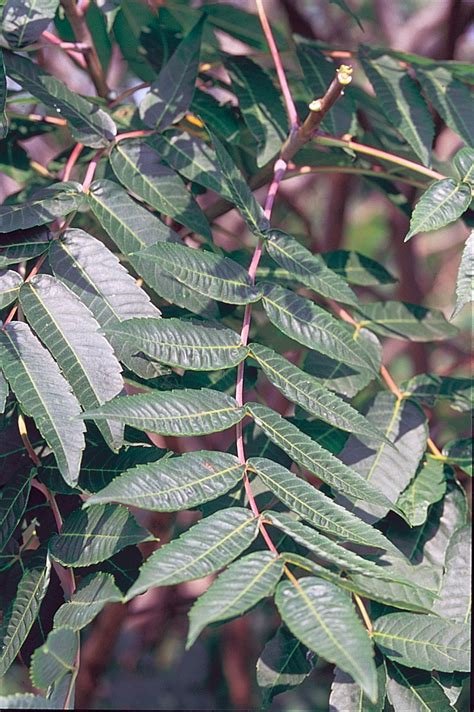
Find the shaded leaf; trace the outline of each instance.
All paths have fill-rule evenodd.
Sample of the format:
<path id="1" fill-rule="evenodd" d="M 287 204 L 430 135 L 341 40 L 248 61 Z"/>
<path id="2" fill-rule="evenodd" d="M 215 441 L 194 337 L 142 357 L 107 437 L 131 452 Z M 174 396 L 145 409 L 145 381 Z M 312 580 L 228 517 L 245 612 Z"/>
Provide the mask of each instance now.
<path id="1" fill-rule="evenodd" d="M 32 472 L 19 471 L 14 474 L 12 478 L 1 491 L 0 506 L 0 551 L 3 551 L 23 515 L 27 505 L 31 486 Z"/>
<path id="2" fill-rule="evenodd" d="M 472 438 L 464 438 L 466 439 L 454 440 L 449 442 L 444 445 L 442 452 L 448 462 L 457 466 L 472 477 L 472 473 L 473 469 L 472 464 Z"/>
<path id="3" fill-rule="evenodd" d="M 264 291 L 263 304 L 266 313 L 269 319 L 275 326 L 292 339 L 315 350 L 353 366 L 365 369 L 369 366 L 378 371 L 379 364 L 374 362 L 374 354 L 366 348 L 362 341 L 355 341 L 352 337 L 351 329 L 333 317 L 326 311 L 309 300 L 279 286 L 268 283 L 260 284 Z"/>
<path id="4" fill-rule="evenodd" d="M 97 573 L 82 579 L 77 589 L 69 601 L 65 602 L 57 611 L 54 617 L 54 627 L 67 626 L 76 631 L 83 629 L 96 617 L 107 603 L 121 601 L 122 597 L 120 590 L 116 587 L 113 577 L 109 574 Z"/>
<path id="5" fill-rule="evenodd" d="M 4 634 L 0 650 L 0 676 L 4 675 L 15 659 L 30 631 L 38 615 L 40 606 L 48 587 L 51 569 L 49 558 L 38 554 L 27 566 L 20 580 L 11 609 L 3 621 Z"/>
<path id="6" fill-rule="evenodd" d="M 3 52 L 0 47 L 0 139 L 4 138 L 8 132 L 8 120 L 5 111 L 7 92 L 7 87 L 5 69 L 3 57 Z"/>
<path id="7" fill-rule="evenodd" d="M 226 429 L 243 419 L 244 411 L 237 404 L 234 398 L 210 389 L 198 389 L 171 390 L 160 393 L 155 392 L 116 398 L 98 409 L 86 412 L 83 416 L 88 419 L 114 419 L 142 430 L 167 435 L 201 435 Z"/>
<path id="8" fill-rule="evenodd" d="M 142 100 L 139 107 L 140 117 L 148 127 L 164 130 L 170 124 L 180 119 L 188 108 L 192 100 L 198 71 L 202 29 L 205 18 L 204 14 L 193 28 L 180 43 L 167 63 L 161 70 L 157 79 L 152 84 L 149 91 Z"/>
<path id="9" fill-rule="evenodd" d="M 59 0 L 7 0 L 3 7 L 2 22 L 2 33 L 10 46 L 17 49 L 36 42 L 54 18 L 59 4 Z"/>
<path id="10" fill-rule="evenodd" d="M 362 47 L 358 53 L 365 71 L 376 92 L 380 108 L 391 123 L 410 145 L 416 154 L 425 165 L 431 165 L 431 148 L 434 136 L 434 126 L 432 117 L 415 81 L 408 73 L 405 67 L 400 67 L 400 62 L 386 54 L 381 55 L 376 51 L 372 51 L 366 47 Z"/>
<path id="11" fill-rule="evenodd" d="M 282 582 L 277 589 L 275 601 L 283 621 L 294 635 L 308 647 L 329 662 L 335 663 L 338 667 L 351 675 L 373 702 L 377 695 L 377 679 L 373 656 L 372 644 L 355 611 L 350 597 L 330 582 L 313 577 L 307 577 L 302 579 Z"/>
<path id="12" fill-rule="evenodd" d="M 471 585 L 472 571 L 471 553 L 472 535 L 470 524 L 455 531 L 451 538 L 446 553 L 444 568 L 445 569 L 437 599 L 434 604 L 433 611 L 444 618 L 463 623 L 470 624 L 472 601 Z"/>
<path id="13" fill-rule="evenodd" d="M 428 672 L 407 668 L 394 662 L 388 662 L 387 694 L 390 702 L 394 708 L 395 712 L 429 712 L 433 710 L 441 712 L 451 712 L 453 709 L 441 686 Z"/>
<path id="14" fill-rule="evenodd" d="M 452 409 L 463 412 L 470 411 L 473 407 L 473 383 L 471 378 L 461 378 L 446 376 L 441 376 L 434 374 L 420 374 L 413 377 L 407 382 L 401 385 L 403 392 L 408 396 L 431 408 L 440 400 L 448 401 Z"/>
<path id="15" fill-rule="evenodd" d="M 36 257 L 45 252 L 48 248 L 50 244 L 50 236 L 47 228 L 41 227 L 23 231 L 19 230 L 2 237 L 2 244 L 0 247 L 0 268 Z"/>
<path id="16" fill-rule="evenodd" d="M 270 230 L 264 245 L 268 253 L 279 265 L 285 269 L 301 283 L 327 298 L 355 306 L 357 302 L 356 296 L 348 286 L 344 279 L 329 269 L 321 255 L 314 255 L 296 240 L 280 230 Z"/>
<path id="17" fill-rule="evenodd" d="M 448 672 L 469 670 L 469 625 L 447 621 L 432 615 L 428 615 L 409 613 L 391 613 L 380 617 L 374 621 L 373 640 L 385 656 L 404 665 L 425 670 L 436 670 Z"/>
<path id="18" fill-rule="evenodd" d="M 244 304 L 256 301 L 261 298 L 261 291 L 252 284 L 245 269 L 233 260 L 216 254 L 182 245 L 159 242 L 144 250 L 140 255 L 143 259 L 157 262 L 158 266 L 166 273 L 189 288 L 203 295 L 231 304 Z"/>
<path id="19" fill-rule="evenodd" d="M 282 558 L 268 551 L 258 551 L 243 557 L 231 564 L 196 601 L 189 612 L 189 630 L 186 644 L 187 648 L 191 647 L 203 629 L 209 624 L 230 619 L 245 613 L 264 598 L 272 595 L 283 572 L 284 562 Z"/>
<path id="20" fill-rule="evenodd" d="M 161 362 L 172 366 L 201 371 L 227 368 L 237 365 L 247 356 L 248 349 L 243 346 L 239 335 L 230 329 L 214 327 L 204 322 L 199 323 L 187 322 L 177 318 L 161 319 L 152 319 L 134 318 L 107 330 L 107 335 L 113 335 L 115 340 L 122 339 L 132 347 Z"/>
<path id="21" fill-rule="evenodd" d="M 6 51 L 4 56 L 7 73 L 35 98 L 51 108 L 70 123 L 75 139 L 87 146 L 99 148 L 108 146 L 116 134 L 116 127 L 109 114 L 95 106 L 81 96 L 67 88 L 64 82 L 51 76 L 31 61 L 19 55 Z"/>
<path id="22" fill-rule="evenodd" d="M 79 637 L 77 632 L 71 628 L 65 626 L 51 630 L 45 643 L 40 647 L 36 649 L 32 657 L 30 675 L 34 687 L 45 689 L 58 682 L 67 674 L 74 672 L 76 657 L 79 645 Z"/>
<path id="23" fill-rule="evenodd" d="M 280 465 L 266 458 L 251 458 L 248 462 L 248 469 L 257 475 L 286 506 L 319 529 L 342 539 L 373 547 L 388 548 L 389 543 L 382 534 L 362 521 L 354 515 L 335 503 L 328 497 L 311 485 Z"/>
<path id="24" fill-rule="evenodd" d="M 53 358 L 32 333 L 27 325 L 21 322 L 12 322 L 0 332 L 0 359 L 3 371 L 24 412 L 35 420 L 36 426 L 53 451 L 61 473 L 68 484 L 74 485 L 78 480 L 82 450 L 85 446 L 84 437 L 84 424 L 75 418 L 81 413 L 79 404 Z"/>
<path id="25" fill-rule="evenodd" d="M 428 434 L 425 414 L 416 404 L 408 400 L 399 401 L 392 393 L 380 392 L 370 405 L 366 414 L 367 420 L 384 433 L 385 437 L 396 446 L 392 448 L 384 442 L 374 445 L 370 439 L 351 436 L 340 455 L 340 459 L 354 470 L 375 488 L 382 492 L 393 503 L 397 502 L 399 495 L 407 486 L 415 474 L 422 456 L 425 450 Z M 372 522 L 383 517 L 388 512 L 387 507 L 372 506 L 358 502 L 355 509 L 359 515 Z"/>
<path id="26" fill-rule="evenodd" d="M 238 144 L 240 140 L 240 130 L 241 126 L 237 118 L 237 113 L 230 103 L 218 100 L 212 95 L 196 88 L 190 110 L 204 122 L 206 126 L 218 135 L 223 138 L 226 143 L 233 144 Z M 231 6 L 227 5 L 225 9 L 228 10 Z"/>
<path id="27" fill-rule="evenodd" d="M 202 450 L 185 454 L 169 459 L 163 459 L 155 463 L 138 466 L 125 472 L 115 479 L 104 489 L 95 494 L 86 502 L 85 506 L 108 502 L 118 502 L 153 511 L 176 511 L 192 508 L 226 493 L 242 479 L 245 468 L 233 454 Z"/>
<path id="28" fill-rule="evenodd" d="M 392 284 L 398 281 L 382 264 L 356 251 L 338 250 L 320 254 L 323 260 L 330 269 L 350 283 L 363 286 L 370 286 Z"/>
<path id="29" fill-rule="evenodd" d="M 474 286 L 474 232 L 471 233 L 465 244 L 463 251 L 457 276 L 456 289 L 456 304 L 451 319 L 457 316 L 464 306 L 473 300 Z"/>
<path id="30" fill-rule="evenodd" d="M 446 339 L 454 337 L 458 332 L 445 318 L 441 311 L 399 301 L 387 301 L 383 302 L 374 302 L 362 305 L 357 308 L 361 315 L 357 321 L 360 325 L 384 336 L 399 339 L 406 339 L 417 342 L 428 342 Z"/>
<path id="31" fill-rule="evenodd" d="M 310 437 L 287 420 L 271 409 L 257 403 L 247 403 L 246 408 L 250 415 L 272 441 L 277 445 L 297 463 L 311 472 L 324 482 L 347 497 L 356 500 L 362 497 L 372 503 L 378 502 L 388 507 L 388 501 L 384 494 L 368 483 L 353 470 L 345 465 Z"/>
<path id="32" fill-rule="evenodd" d="M 20 287 L 23 282 L 21 275 L 17 272 L 12 270 L 5 270 L 7 271 L 0 270 L 0 309 L 3 309 L 17 299 Z"/>
<path id="33" fill-rule="evenodd" d="M 175 584 L 203 577 L 224 567 L 232 561 L 249 546 L 258 534 L 258 520 L 249 509 L 233 507 L 218 512 L 201 520 L 178 538 L 160 548 L 142 566 L 138 579 L 127 593 L 126 600 L 130 599 L 152 587 Z"/>
<path id="34" fill-rule="evenodd" d="M 203 213 L 189 191 L 185 187 L 177 173 L 162 163 L 159 154 L 147 143 L 142 140 L 133 139 L 119 142 L 114 148 L 110 156 L 110 163 L 117 178 L 127 189 L 134 193 L 158 211 L 173 218 L 180 223 L 210 239 L 211 234 L 209 225 Z"/>
<path id="35" fill-rule="evenodd" d="M 23 201 L 16 204 L 0 206 L 0 233 L 7 233 L 49 223 L 59 217 L 64 217 L 78 208 L 84 200 L 82 189 L 79 183 L 71 182 L 65 182 L 52 185 L 36 193 L 31 200 Z M 36 244 L 34 248 L 39 249 Z"/>
<path id="36" fill-rule="evenodd" d="M 7 398 L 8 398 L 9 390 L 8 384 L 2 372 L 0 370 L 0 414 L 4 414 Z"/>
<path id="37" fill-rule="evenodd" d="M 126 547 L 150 539 L 149 533 L 138 524 L 133 516 L 124 506 L 110 505 L 96 505 L 85 510 L 76 509 L 67 517 L 59 534 L 53 536 L 50 542 L 50 552 L 53 559 L 68 567 L 74 567 L 87 566 L 109 558 Z"/>
<path id="38" fill-rule="evenodd" d="M 442 462 L 429 458 L 427 458 L 421 465 L 415 476 L 408 486 L 402 493 L 396 503 L 404 513 L 408 521 L 411 526 L 421 526 L 426 520 L 429 506 L 434 503 L 439 501 L 444 496 L 446 489 L 446 481 L 444 473 L 444 466 Z"/>
<path id="39" fill-rule="evenodd" d="M 116 358 L 110 345 L 100 331 L 99 325 L 87 307 L 62 283 L 49 275 L 37 275 L 23 285 L 20 291 L 20 304 L 29 323 L 55 358 L 63 373 L 72 387 L 74 393 L 84 409 L 91 408 L 101 405 L 121 392 L 123 385 L 120 365 Z M 114 424 L 101 423 L 101 431 L 108 444 L 114 449 L 119 448 L 123 440 L 123 431 Z"/>
<path id="40" fill-rule="evenodd" d="M 463 147 L 453 156 L 453 164 L 461 181 L 472 184 L 474 181 L 474 149 L 470 147 Z"/>
<path id="41" fill-rule="evenodd" d="M 412 214 L 409 231 L 405 237 L 405 241 L 409 240 L 413 235 L 439 229 L 458 219 L 467 209 L 471 201 L 471 190 L 467 184 L 458 182 L 451 178 L 446 178 L 435 182 L 422 194 L 415 207 Z"/>
<path id="42" fill-rule="evenodd" d="M 376 657 L 377 683 L 377 698 L 375 702 L 370 701 L 364 694 L 362 690 L 347 673 L 336 667 L 329 700 L 329 712 L 383 712 L 385 705 L 387 678 L 386 667 L 385 662 L 382 657 Z"/>

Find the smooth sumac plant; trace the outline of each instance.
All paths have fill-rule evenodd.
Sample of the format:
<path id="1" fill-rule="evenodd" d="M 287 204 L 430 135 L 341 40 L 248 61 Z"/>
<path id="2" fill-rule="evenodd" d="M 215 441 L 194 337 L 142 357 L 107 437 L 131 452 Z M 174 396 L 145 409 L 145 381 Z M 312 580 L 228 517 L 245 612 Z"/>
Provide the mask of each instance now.
<path id="1" fill-rule="evenodd" d="M 469 669 L 470 588 L 468 507 L 464 488 L 471 473 L 469 442 L 465 435 L 472 383 L 461 371 L 416 371 L 398 385 L 382 360 L 384 343 L 457 344 L 459 330 L 452 322 L 472 297 L 472 236 L 466 242 L 457 279 L 454 314 L 382 295 L 398 281 L 386 266 L 355 250 L 320 252 L 307 234 L 285 230 L 273 211 L 286 179 L 316 173 L 347 174 L 411 217 L 405 241 L 462 219 L 470 226 L 474 176 L 471 66 L 373 46 L 342 52 L 316 41 L 271 30 L 263 0 L 256 0 L 256 15 L 225 4 L 166 3 L 157 13 L 133 0 L 96 4 L 90 17 L 76 0 L 6 0 L 3 6 L 0 90 L 3 145 L 0 161 L 16 184 L 0 208 L 0 312 L 1 489 L 0 510 L 2 629 L 0 643 L 0 676 L 18 660 L 28 668 L 33 691 L 0 697 L 2 707 L 73 708 L 83 632 L 110 602 L 126 604 L 147 591 L 209 577 L 207 587 L 190 608 L 187 648 L 210 626 L 239 617 L 258 605 L 272 610 L 273 635 L 262 641 L 256 676 L 265 709 L 276 695 L 304 682 L 318 659 L 333 666 L 330 710 L 454 710 Z M 71 89 L 45 59 L 51 46 L 95 87 L 97 97 Z M 49 134 L 62 148 L 46 166 L 29 159 L 23 142 Z M 104 69 L 115 51 L 128 63 L 127 87 L 111 92 Z M 432 147 L 443 125 L 459 138 L 451 163 L 441 163 Z M 241 217 L 226 251 L 218 218 L 234 208 Z M 175 524 L 159 542 L 152 513 L 168 513 Z M 229 52 L 222 33 L 248 45 L 248 53 Z"/>

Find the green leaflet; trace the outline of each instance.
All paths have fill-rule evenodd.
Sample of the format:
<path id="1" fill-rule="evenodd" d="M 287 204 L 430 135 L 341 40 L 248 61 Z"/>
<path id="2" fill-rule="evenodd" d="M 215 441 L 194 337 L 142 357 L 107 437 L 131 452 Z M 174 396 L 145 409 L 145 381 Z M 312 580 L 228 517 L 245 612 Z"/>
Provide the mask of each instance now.
<path id="1" fill-rule="evenodd" d="M 383 712 L 385 704 L 387 681 L 387 675 L 385 662 L 382 656 L 376 656 L 375 662 L 377 673 L 377 700 L 373 702 L 367 698 L 363 691 L 353 680 L 348 674 L 336 667 L 329 700 L 329 712 Z"/>
<path id="2" fill-rule="evenodd" d="M 173 366 L 200 371 L 221 369 L 233 367 L 247 357 L 248 349 L 241 344 L 240 336 L 230 329 L 213 327 L 205 322 L 187 322 L 177 318 L 161 319 L 151 319 L 135 318 L 107 330 L 108 335 L 112 334 L 116 340 L 122 339 L 132 347 L 163 363 Z"/>
<path id="3" fill-rule="evenodd" d="M 12 264 L 16 264 L 38 256 L 46 251 L 50 245 L 50 235 L 46 227 L 41 227 L 25 233 L 20 231 L 11 233 L 1 238 L 2 244 L 0 247 L 0 269 Z"/>
<path id="4" fill-rule="evenodd" d="M 0 233 L 6 233 L 29 228 L 39 225 L 43 225 L 52 222 L 55 218 L 64 217 L 78 208 L 85 199 L 80 184 L 73 182 L 66 182 L 52 185 L 36 193 L 31 200 L 11 205 L 0 206 Z"/>
<path id="5" fill-rule="evenodd" d="M 172 217 L 181 224 L 186 226 L 211 240 L 210 227 L 203 213 L 189 191 L 185 187 L 177 173 L 162 163 L 159 154 L 151 148 L 149 144 L 142 140 L 133 139 L 120 142 L 114 148 L 110 156 L 110 163 L 117 178 L 126 188 L 140 197 L 159 212 Z"/>
<path id="6" fill-rule="evenodd" d="M 8 132 L 8 120 L 5 111 L 7 91 L 7 87 L 5 69 L 3 57 L 3 51 L 4 50 L 0 49 L 0 139 L 4 138 Z"/>
<path id="7" fill-rule="evenodd" d="M 297 404 L 320 419 L 336 427 L 350 432 L 362 434 L 373 438 L 377 438 L 378 430 L 366 421 L 364 417 L 342 399 L 322 386 L 317 380 L 268 347 L 258 344 L 250 344 L 250 354 L 258 363 L 271 383 L 276 387 L 291 401 Z M 380 434 L 381 438 L 385 437 Z"/>
<path id="8" fill-rule="evenodd" d="M 62 238 L 53 243 L 49 256 L 49 263 L 56 277 L 62 282 L 86 305 L 102 328 L 105 330 L 139 314 L 143 317 L 160 317 L 160 312 L 151 302 L 145 291 L 139 288 L 135 281 L 118 261 L 117 257 L 98 240 L 82 230 L 72 229 L 66 231 Z M 157 375 L 157 367 L 144 357 L 134 355 L 132 351 L 126 349 L 111 335 L 109 340 L 117 356 L 126 366 L 143 377 L 148 378 Z"/>
<path id="9" fill-rule="evenodd" d="M 234 562 L 213 582 L 206 592 L 197 599 L 190 611 L 189 616 L 190 623 L 186 647 L 190 648 L 204 628 L 212 623 L 229 619 L 245 613 L 264 598 L 272 595 L 283 572 L 284 560 L 268 551 L 260 551 L 245 556 Z"/>
<path id="10" fill-rule="evenodd" d="M 443 462 L 428 457 L 427 459 L 422 462 L 415 476 L 408 486 L 402 493 L 397 501 L 398 506 L 404 513 L 407 520 L 411 526 L 421 526 L 426 520 L 429 506 L 434 503 L 442 499 L 446 491 L 446 482 Z"/>
<path id="11" fill-rule="evenodd" d="M 108 505 L 95 505 L 84 510 L 76 509 L 64 522 L 60 533 L 53 536 L 50 542 L 50 551 L 52 558 L 67 567 L 75 567 L 88 566 L 106 560 L 126 547 L 152 538 L 148 531 L 141 527 L 127 508 L 109 503 Z"/>
<path id="12" fill-rule="evenodd" d="M 277 589 L 275 601 L 283 621 L 295 636 L 309 648 L 328 661 L 334 663 L 340 668 L 351 675 L 373 702 L 377 696 L 377 684 L 376 669 L 374 664 L 372 644 L 362 624 L 355 611 L 350 597 L 336 586 L 327 581 L 313 577 L 306 577 L 301 579 L 282 582 Z"/>
<path id="13" fill-rule="evenodd" d="M 472 439 L 468 437 L 463 439 L 450 441 L 443 446 L 442 454 L 446 459 L 446 461 L 461 468 L 465 472 L 472 477 L 473 472 Z"/>
<path id="14" fill-rule="evenodd" d="M 280 230 L 273 229 L 267 233 L 265 244 L 266 251 L 281 267 L 285 269 L 301 283 L 327 298 L 355 306 L 357 305 L 357 298 L 344 279 L 329 269 L 321 255 L 314 255 L 296 240 Z"/>
<path id="15" fill-rule="evenodd" d="M 233 260 L 216 254 L 182 245 L 158 242 L 140 253 L 142 259 L 156 262 L 163 271 L 187 287 L 203 295 L 231 304 L 245 304 L 259 300 L 262 292 L 252 284 L 245 269 Z"/>
<path id="16" fill-rule="evenodd" d="M 230 191 L 218 166 L 217 157 L 212 148 L 202 140 L 194 136 L 178 132 L 167 132 L 163 134 L 155 134 L 147 140 L 168 165 L 186 178 L 204 187 L 212 190 L 227 199 L 233 199 Z"/>
<path id="17" fill-rule="evenodd" d="M 241 214 L 250 230 L 257 235 L 261 235 L 261 232 L 269 227 L 268 220 L 264 217 L 262 208 L 260 207 L 240 171 L 219 139 L 207 128 L 215 149 L 220 171 L 224 177 L 226 182 L 234 204 Z"/>
<path id="18" fill-rule="evenodd" d="M 246 403 L 246 409 L 258 426 L 262 428 L 267 436 L 296 462 L 316 475 L 324 482 L 350 499 L 357 500 L 362 497 L 372 503 L 378 502 L 383 506 L 388 506 L 388 501 L 384 494 L 368 483 L 353 470 L 345 465 L 338 459 L 294 425 L 271 409 L 257 403 Z"/>
<path id="19" fill-rule="evenodd" d="M 364 559 L 357 554 L 347 549 L 297 520 L 288 514 L 265 510 L 265 520 L 269 520 L 271 524 L 282 530 L 287 535 L 316 555 L 318 559 L 321 559 L 341 569 L 374 577 L 391 580 L 399 577 L 396 572 L 392 574 L 390 566 L 380 566 L 373 562 Z"/>
<path id="20" fill-rule="evenodd" d="M 4 57 L 7 73 L 35 98 L 50 107 L 69 122 L 74 136 L 77 141 L 94 148 L 107 147 L 116 135 L 116 127 L 109 114 L 99 109 L 81 96 L 67 88 L 64 83 L 43 71 L 34 63 L 18 54 L 5 51 Z"/>
<path id="21" fill-rule="evenodd" d="M 258 520 L 249 509 L 233 507 L 218 512 L 201 520 L 178 538 L 162 547 L 148 558 L 142 567 L 138 578 L 126 595 L 127 601 L 152 587 L 175 584 L 203 577 L 224 567 L 232 561 L 249 546 L 258 534 Z"/>
<path id="22" fill-rule="evenodd" d="M 77 632 L 69 627 L 60 627 L 51 630 L 44 644 L 36 649 L 32 657 L 30 671 L 31 681 L 35 687 L 45 689 L 61 681 L 64 676 L 75 671 L 76 658 L 80 640 Z"/>
<path id="23" fill-rule="evenodd" d="M 244 56 L 227 58 L 225 65 L 232 79 L 232 87 L 239 101 L 239 107 L 245 122 L 258 145 L 257 156 L 257 166 L 261 167 L 278 154 L 287 132 L 287 120 L 281 97 L 268 73 L 249 58 Z"/>
<path id="24" fill-rule="evenodd" d="M 471 189 L 467 184 L 458 182 L 450 177 L 435 182 L 424 192 L 418 201 L 412 214 L 409 231 L 405 237 L 405 241 L 409 240 L 415 234 L 439 229 L 458 219 L 467 209 L 471 201 Z"/>
<path id="25" fill-rule="evenodd" d="M 433 607 L 433 611 L 443 617 L 457 622 L 469 624 L 471 619 L 472 597 L 471 589 L 472 567 L 471 557 L 472 533 L 470 525 L 466 525 L 455 532 L 451 538 L 446 553 L 444 571 L 438 596 Z"/>
<path id="26" fill-rule="evenodd" d="M 43 697 L 29 693 L 24 693 L 25 694 L 0 695 L 0 705 L 2 709 L 30 709 L 34 710 L 43 709 L 60 709 L 59 705 L 54 705 L 52 701 Z"/>
<path id="27" fill-rule="evenodd" d="M 265 458 L 251 458 L 248 462 L 248 467 L 250 471 L 255 473 L 268 488 L 290 509 L 318 528 L 341 539 L 372 547 L 389 548 L 389 543 L 382 534 L 334 502 L 317 489 L 277 463 Z"/>
<path id="28" fill-rule="evenodd" d="M 457 276 L 456 289 L 456 304 L 451 319 L 457 316 L 464 306 L 473 300 L 474 286 L 474 230 L 467 240 L 464 247 Z"/>
<path id="29" fill-rule="evenodd" d="M 313 670 L 314 660 L 308 654 L 308 649 L 295 637 L 291 634 L 285 626 L 280 626 L 276 634 L 265 646 L 257 662 L 256 671 L 257 682 L 263 694 L 263 705 L 265 709 L 275 696 L 301 684 Z"/>
<path id="30" fill-rule="evenodd" d="M 452 712 L 455 708 L 451 705 L 440 684 L 434 677 L 427 672 L 408 668 L 393 662 L 388 662 L 387 694 L 390 702 L 395 710 L 410 712 L 430 712 L 434 710 L 438 712 Z"/>
<path id="31" fill-rule="evenodd" d="M 21 275 L 18 272 L 11 270 L 4 271 L 0 269 L 0 309 L 3 309 L 17 299 L 20 287 L 23 282 Z"/>
<path id="32" fill-rule="evenodd" d="M 54 618 L 54 627 L 67 626 L 76 631 L 83 629 L 98 615 L 107 602 L 121 602 L 122 596 L 120 590 L 116 587 L 113 577 L 109 574 L 99 572 L 83 578 L 71 599 L 63 604 L 56 612 Z"/>
<path id="33" fill-rule="evenodd" d="M 392 613 L 380 617 L 374 623 L 374 629 L 373 640 L 385 656 L 408 667 L 415 667 L 424 670 L 435 670 L 447 672 L 460 671 L 469 671 L 469 637 L 470 627 L 466 624 L 447 621 L 432 615 L 425 615 L 410 613 Z"/>
<path id="34" fill-rule="evenodd" d="M 463 147 L 453 156 L 453 165 L 461 181 L 472 185 L 474 181 L 474 148 L 468 147 Z"/>
<path id="35" fill-rule="evenodd" d="M 352 284 L 366 286 L 392 284 L 398 281 L 383 265 L 361 253 L 353 251 L 341 250 L 331 251 L 333 252 L 322 253 L 321 256 L 328 268 Z"/>
<path id="36" fill-rule="evenodd" d="M 474 142 L 474 129 L 472 125 L 472 98 L 468 87 L 456 78 L 447 67 L 433 65 L 424 67 L 415 65 L 416 76 L 421 85 L 423 91 L 445 122 L 447 126 L 460 135 L 467 144 L 472 146 Z"/>
<path id="37" fill-rule="evenodd" d="M 365 370 L 369 367 L 378 372 L 379 364 L 374 361 L 374 353 L 360 340 L 356 341 L 347 325 L 337 320 L 326 311 L 309 300 L 298 295 L 278 285 L 264 283 L 259 285 L 263 290 L 263 306 L 270 321 L 285 334 L 296 341 L 313 349 L 345 363 Z"/>
<path id="38" fill-rule="evenodd" d="M 2 372 L 0 370 L 0 414 L 3 414 L 5 410 L 7 398 L 8 398 L 9 390 L 8 384 Z"/>
<path id="39" fill-rule="evenodd" d="M 238 406 L 234 398 L 210 389 L 188 389 L 149 393 L 116 398 L 100 408 L 84 413 L 83 417 L 90 419 L 115 419 L 138 429 L 165 435 L 201 435 L 226 429 L 240 421 L 244 415 L 243 409 Z"/>
<path id="40" fill-rule="evenodd" d="M 429 166 L 431 162 L 431 148 L 434 136 L 434 126 L 432 117 L 415 81 L 408 73 L 405 67 L 401 67 L 399 61 L 386 54 L 381 55 L 364 46 L 358 52 L 365 71 L 377 94 L 380 107 L 392 124 L 407 141 L 424 164 Z"/>
<path id="41" fill-rule="evenodd" d="M 123 383 L 120 366 L 109 343 L 100 331 L 100 326 L 85 305 L 62 283 L 49 275 L 37 275 L 23 285 L 20 291 L 20 304 L 29 323 L 55 358 L 83 409 L 98 407 L 122 391 Z M 100 428 L 106 441 L 112 449 L 118 449 L 123 441 L 123 429 L 114 424 L 101 423 Z"/>
<path id="42" fill-rule="evenodd" d="M 422 410 L 414 403 L 408 400 L 399 401 L 395 396 L 387 392 L 380 392 L 370 404 L 366 414 L 367 420 L 383 432 L 385 436 L 396 447 L 390 447 L 384 442 L 375 444 L 369 439 L 351 435 L 340 455 L 340 459 L 355 471 L 376 489 L 383 491 L 388 500 L 395 503 L 401 493 L 407 486 L 415 474 L 426 447 L 426 440 L 428 436 L 426 418 Z M 387 515 L 387 507 L 372 506 L 358 501 L 354 509 L 372 522 Z"/>
<path id="43" fill-rule="evenodd" d="M 245 468 L 233 454 L 202 450 L 144 465 L 140 465 L 125 472 L 115 479 L 104 489 L 93 495 L 86 503 L 87 507 L 98 503 L 117 502 L 153 511 L 176 511 L 192 508 L 226 493 L 242 479 Z"/>
<path id="44" fill-rule="evenodd" d="M 121 252 L 128 256 L 160 240 L 179 240 L 178 236 L 174 231 L 147 209 L 132 199 L 120 185 L 110 180 L 101 179 L 93 182 L 90 187 L 87 197 L 88 204 L 99 221 Z"/>
<path id="45" fill-rule="evenodd" d="M 204 14 L 180 43 L 170 59 L 162 69 L 156 81 L 152 83 L 149 91 L 142 100 L 139 107 L 139 114 L 144 123 L 149 127 L 163 130 L 172 123 L 180 119 L 188 108 L 193 98 L 195 83 L 198 72 L 202 30 L 205 19 Z"/>
<path id="46" fill-rule="evenodd" d="M 457 330 L 447 321 L 441 311 L 403 302 L 390 301 L 374 302 L 358 306 L 357 310 L 362 315 L 358 319 L 359 325 L 387 337 L 399 339 L 406 339 L 416 342 L 430 342 L 452 338 L 457 334 Z"/>
<path id="47" fill-rule="evenodd" d="M 429 407 L 433 407 L 439 400 L 447 401 L 450 405 L 452 409 L 463 412 L 467 412 L 474 407 L 473 398 L 473 383 L 471 378 L 461 378 L 446 376 L 439 376 L 435 374 L 418 374 L 402 385 L 403 393 L 412 398 Z"/>
<path id="48" fill-rule="evenodd" d="M 11 611 L 4 620 L 4 635 L 0 649 L 0 676 L 4 675 L 15 659 L 38 615 L 40 606 L 48 588 L 51 568 L 49 558 L 40 554 L 35 556 L 26 569 L 19 583 Z"/>
<path id="49" fill-rule="evenodd" d="M 33 472 L 19 471 L 18 470 L 2 490 L 2 496 L 0 500 L 0 553 L 5 549 L 26 508 L 30 491 Z"/>
<path id="50" fill-rule="evenodd" d="M 81 413 L 79 404 L 51 355 L 40 343 L 24 322 L 12 322 L 0 332 L 0 360 L 4 374 L 25 413 L 33 418 L 39 431 L 53 451 L 61 473 L 68 484 L 74 485 L 78 480 L 82 451 L 85 447 L 84 436 L 85 425 L 75 418 Z"/>
<path id="51" fill-rule="evenodd" d="M 7 0 L 3 7 L 2 22 L 2 34 L 7 41 L 10 47 L 18 49 L 33 43 L 37 41 L 54 18 L 59 4 L 59 0 Z"/>
<path id="52" fill-rule="evenodd" d="M 228 102 L 220 101 L 210 94 L 196 88 L 190 110 L 204 122 L 206 126 L 223 139 L 226 143 L 233 144 L 239 144 L 241 127 L 234 109 Z M 227 11 L 231 6 L 226 6 Z"/>

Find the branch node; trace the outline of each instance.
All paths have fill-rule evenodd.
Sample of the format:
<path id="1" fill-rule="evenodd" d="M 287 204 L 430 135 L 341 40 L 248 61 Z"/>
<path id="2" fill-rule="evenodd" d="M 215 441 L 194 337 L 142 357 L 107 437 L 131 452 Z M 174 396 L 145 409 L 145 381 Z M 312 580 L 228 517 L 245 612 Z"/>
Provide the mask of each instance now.
<path id="1" fill-rule="evenodd" d="M 349 65 L 341 64 L 336 70 L 338 82 L 343 86 L 347 85 L 351 83 L 352 79 L 353 68 Z"/>

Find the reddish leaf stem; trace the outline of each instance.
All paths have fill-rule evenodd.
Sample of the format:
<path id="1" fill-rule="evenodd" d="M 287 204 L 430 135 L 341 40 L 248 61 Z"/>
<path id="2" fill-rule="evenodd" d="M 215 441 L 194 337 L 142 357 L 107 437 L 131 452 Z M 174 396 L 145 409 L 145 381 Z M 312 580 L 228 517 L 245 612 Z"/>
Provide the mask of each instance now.
<path id="1" fill-rule="evenodd" d="M 70 178 L 73 169 L 84 147 L 84 145 L 78 142 L 73 149 L 66 163 L 62 176 L 62 181 L 68 181 Z"/>

